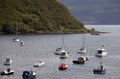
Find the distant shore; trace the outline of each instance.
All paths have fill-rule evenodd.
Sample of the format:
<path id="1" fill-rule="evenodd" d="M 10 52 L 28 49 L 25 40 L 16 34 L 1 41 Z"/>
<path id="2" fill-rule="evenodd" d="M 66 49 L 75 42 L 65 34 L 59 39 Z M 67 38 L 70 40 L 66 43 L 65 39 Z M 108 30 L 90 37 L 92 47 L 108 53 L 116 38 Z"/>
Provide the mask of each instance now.
<path id="1" fill-rule="evenodd" d="M 102 32 L 97 31 L 93 32 L 75 32 L 77 33 L 69 32 L 64 33 L 63 31 L 63 34 L 89 34 L 93 35 L 106 34 L 111 33 L 109 32 Z M 44 34 L 62 34 L 59 32 L 48 32 L 44 33 L 46 32 L 42 32 L 40 33 L 28 33 L 22 34 L 24 33 L 19 33 L 19 35 L 38 35 L 41 34 L 39 35 Z M 4 33 L 0 32 L 0 35 L 13 35 L 15 34 Z"/>

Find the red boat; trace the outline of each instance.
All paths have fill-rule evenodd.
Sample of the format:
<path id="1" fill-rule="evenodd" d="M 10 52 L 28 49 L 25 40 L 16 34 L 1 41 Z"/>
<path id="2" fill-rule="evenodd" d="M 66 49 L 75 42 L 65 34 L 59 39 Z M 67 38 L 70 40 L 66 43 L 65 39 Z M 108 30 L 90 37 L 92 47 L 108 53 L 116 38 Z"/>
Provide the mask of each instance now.
<path id="1" fill-rule="evenodd" d="M 61 65 L 60 63 L 59 70 L 66 70 L 68 67 L 68 65 L 63 63 Z"/>

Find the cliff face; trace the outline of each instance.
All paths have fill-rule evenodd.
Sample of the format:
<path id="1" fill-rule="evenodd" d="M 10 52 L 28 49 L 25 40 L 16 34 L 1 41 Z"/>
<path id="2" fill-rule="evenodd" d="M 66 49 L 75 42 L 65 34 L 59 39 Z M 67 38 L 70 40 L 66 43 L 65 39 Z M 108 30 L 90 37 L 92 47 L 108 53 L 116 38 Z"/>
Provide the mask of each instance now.
<path id="1" fill-rule="evenodd" d="M 0 32 L 7 33 L 15 33 L 16 31 L 16 27 L 18 27 L 20 33 L 55 33 L 60 32 L 60 27 L 62 27 L 65 29 L 62 31 L 67 32 L 86 32 L 88 31 L 84 26 L 82 23 L 77 20 L 72 16 L 67 8 L 62 4 L 56 0 L 0 0 Z"/>

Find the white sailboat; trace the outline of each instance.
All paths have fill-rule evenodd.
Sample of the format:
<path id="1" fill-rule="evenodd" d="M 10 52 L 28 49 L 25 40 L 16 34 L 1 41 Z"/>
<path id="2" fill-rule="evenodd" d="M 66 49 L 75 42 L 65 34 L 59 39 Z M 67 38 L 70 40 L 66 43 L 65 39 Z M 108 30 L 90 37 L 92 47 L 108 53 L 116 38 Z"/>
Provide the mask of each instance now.
<path id="1" fill-rule="evenodd" d="M 62 43 L 62 47 L 55 49 L 57 50 L 53 53 L 56 55 L 62 55 L 60 57 L 61 59 L 65 59 L 65 58 L 69 57 L 69 51 L 68 53 L 65 49 L 65 44 L 63 35 L 62 28 L 61 29 L 61 33 Z"/>
<path id="2" fill-rule="evenodd" d="M 63 47 L 61 51 L 61 54 L 60 59 L 64 59 L 69 57 L 69 52 L 65 50 L 65 43 L 63 35 L 62 28 L 61 29 L 61 35 L 62 39 Z"/>
<path id="3" fill-rule="evenodd" d="M 76 52 L 79 54 L 83 54 L 87 52 L 87 49 L 85 47 L 85 38 L 84 34 L 82 34 L 83 38 L 83 44 L 82 48 L 78 49 L 80 50 Z"/>

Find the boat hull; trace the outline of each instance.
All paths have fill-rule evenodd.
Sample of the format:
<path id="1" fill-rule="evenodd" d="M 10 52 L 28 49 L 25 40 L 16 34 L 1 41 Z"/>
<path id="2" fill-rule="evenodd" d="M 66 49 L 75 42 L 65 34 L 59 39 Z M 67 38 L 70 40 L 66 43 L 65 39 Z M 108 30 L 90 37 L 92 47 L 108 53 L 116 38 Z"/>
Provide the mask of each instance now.
<path id="1" fill-rule="evenodd" d="M 94 69 L 93 72 L 95 74 L 105 74 L 105 71 L 107 70 L 100 70 Z"/>
<path id="2" fill-rule="evenodd" d="M 85 49 L 81 50 L 80 50 L 76 53 L 80 54 L 84 54 L 88 51 Z"/>
<path id="3" fill-rule="evenodd" d="M 76 64 L 85 64 L 85 61 L 83 61 L 73 60 L 73 63 Z"/>
<path id="4" fill-rule="evenodd" d="M 61 65 L 60 63 L 59 70 L 67 70 L 68 66 L 67 64 L 62 63 Z"/>
<path id="5" fill-rule="evenodd" d="M 59 70 L 67 70 L 67 67 L 63 68 L 64 67 L 59 67 Z"/>
<path id="6" fill-rule="evenodd" d="M 14 73 L 14 71 L 6 72 L 8 71 L 2 71 L 1 73 L 2 77 L 4 75 L 13 75 Z"/>
<path id="7" fill-rule="evenodd" d="M 45 65 L 45 62 L 41 62 L 43 63 L 36 63 L 32 66 L 35 67 L 41 67 Z"/>
<path id="8" fill-rule="evenodd" d="M 107 52 L 103 52 L 100 54 L 98 53 L 94 56 L 99 57 L 103 57 L 107 55 Z"/>
<path id="9" fill-rule="evenodd" d="M 23 71 L 22 78 L 25 79 L 36 79 L 36 75 L 32 73 L 34 72 L 30 71 Z"/>

